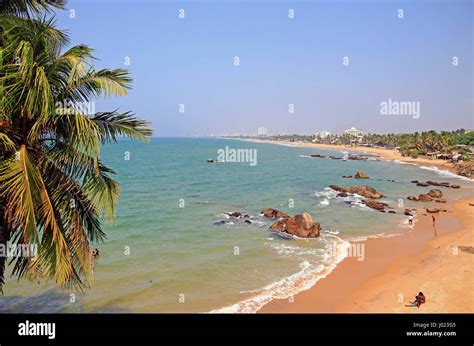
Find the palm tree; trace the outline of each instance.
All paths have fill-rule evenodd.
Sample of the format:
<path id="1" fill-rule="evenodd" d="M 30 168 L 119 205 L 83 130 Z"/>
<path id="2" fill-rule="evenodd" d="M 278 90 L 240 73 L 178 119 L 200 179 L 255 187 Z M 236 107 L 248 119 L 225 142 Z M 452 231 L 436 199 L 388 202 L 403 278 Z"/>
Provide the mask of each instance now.
<path id="1" fill-rule="evenodd" d="M 42 13 L 51 11 L 51 7 L 59 9 L 63 9 L 65 5 L 65 0 L 2 0 L 0 3 L 0 13 L 11 15 L 13 16 L 29 18 L 38 15 Z"/>
<path id="2" fill-rule="evenodd" d="M 69 40 L 66 34 L 56 29 L 54 19 L 29 19 L 0 14 L 2 60 L 0 64 L 0 207 L 0 244 L 4 246 L 8 243 L 37 245 L 38 252 L 35 257 L 16 256 L 8 262 L 13 265 L 12 273 L 20 278 L 27 275 L 37 278 L 53 279 L 59 287 L 81 288 L 90 286 L 93 272 L 90 242 L 105 240 L 101 219 L 113 220 L 120 186 L 109 176 L 115 172 L 100 161 L 100 144 L 114 142 L 121 136 L 145 141 L 151 134 L 147 122 L 138 119 L 130 112 L 120 113 L 116 111 L 85 114 L 83 106 L 100 96 L 126 95 L 132 80 L 125 69 L 105 69 L 97 71 L 92 66 L 92 49 L 82 44 L 63 51 Z M 32 3 L 62 5 L 63 1 L 3 1 L 2 8 L 20 16 L 43 7 L 31 7 Z M 0 257 L 0 289 L 3 288 L 5 273 L 5 257 Z"/>

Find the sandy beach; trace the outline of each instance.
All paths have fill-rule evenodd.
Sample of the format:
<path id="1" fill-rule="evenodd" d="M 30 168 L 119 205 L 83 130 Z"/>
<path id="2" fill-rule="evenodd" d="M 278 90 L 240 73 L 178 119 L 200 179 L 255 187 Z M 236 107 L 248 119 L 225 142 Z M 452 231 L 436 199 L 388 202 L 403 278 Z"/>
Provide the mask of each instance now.
<path id="1" fill-rule="evenodd" d="M 378 148 L 359 146 L 336 145 L 328 144 L 298 142 L 266 140 L 250 139 L 245 139 L 245 140 L 263 143 L 268 143 L 306 147 L 312 147 L 332 149 L 343 151 L 354 152 L 378 155 L 382 160 L 393 161 L 398 161 L 416 164 L 419 165 L 429 165 L 455 173 L 457 173 L 453 164 L 444 160 L 437 159 L 404 157 L 399 151 L 382 148 Z"/>
<path id="2" fill-rule="evenodd" d="M 299 294 L 288 300 L 276 300 L 263 307 L 258 313 L 335 313 L 340 312 L 367 313 L 387 313 L 472 312 L 474 308 L 474 278 L 472 274 L 474 254 L 473 248 L 474 210 L 474 197 L 447 204 L 447 213 L 436 213 L 434 226 L 431 215 L 419 210 L 412 230 L 402 235 L 385 238 L 372 238 L 358 243 L 357 246 L 363 246 L 365 255 L 363 261 L 349 256 L 340 263 L 336 269 L 310 289 Z M 441 160 L 403 158 L 398 152 L 376 148 L 334 146 L 307 143 L 279 142 L 277 144 L 288 144 L 302 146 L 312 146 L 378 154 L 383 160 L 397 160 L 436 167 L 453 171 L 451 164 Z M 413 299 L 420 290 L 425 294 L 427 301 L 419 309 L 404 306 Z"/>

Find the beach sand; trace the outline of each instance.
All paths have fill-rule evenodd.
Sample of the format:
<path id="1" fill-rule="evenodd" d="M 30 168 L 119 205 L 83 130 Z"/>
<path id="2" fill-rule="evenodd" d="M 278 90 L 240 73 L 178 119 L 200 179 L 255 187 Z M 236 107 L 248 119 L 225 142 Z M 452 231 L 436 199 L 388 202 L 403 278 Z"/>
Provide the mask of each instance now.
<path id="1" fill-rule="evenodd" d="M 356 146 L 338 145 L 300 142 L 278 141 L 270 140 L 246 139 L 245 140 L 263 143 L 268 143 L 290 145 L 304 147 L 315 147 L 339 150 L 339 151 L 358 152 L 378 155 L 382 160 L 407 162 L 419 165 L 427 165 L 437 167 L 437 168 L 447 170 L 453 173 L 456 173 L 456 168 L 453 164 L 444 160 L 419 157 L 420 158 L 403 157 L 399 151 L 390 149 L 366 147 L 362 146 Z"/>
<path id="2" fill-rule="evenodd" d="M 348 256 L 339 264 L 336 269 L 310 289 L 300 293 L 288 300 L 275 300 L 263 307 L 259 313 L 387 313 L 474 312 L 474 277 L 472 271 L 474 262 L 474 206 L 468 205 L 474 203 L 474 198 L 459 200 L 454 204 L 448 204 L 448 212 L 434 214 L 436 221 L 433 227 L 432 216 L 419 209 L 413 229 L 403 235 L 385 238 L 374 238 L 351 244 L 364 249 L 364 259 Z M 376 154 L 383 160 L 397 160 L 422 165 L 428 165 L 455 172 L 454 165 L 444 160 L 402 157 L 398 151 L 388 149 L 292 142 L 260 140 L 255 140 L 259 142 L 301 146 L 319 147 L 358 152 Z M 419 308 L 405 307 L 420 291 L 425 294 L 427 301 Z"/>
<path id="3" fill-rule="evenodd" d="M 349 257 L 339 264 L 334 271 L 310 289 L 297 295 L 291 300 L 276 300 L 263 307 L 258 313 L 278 313 L 353 312 L 357 313 L 426 312 L 474 312 L 474 278 L 472 274 L 474 254 L 463 247 L 473 247 L 474 207 L 469 205 L 474 199 L 459 201 L 445 213 L 435 214 L 436 226 L 432 225 L 431 214 L 418 214 L 412 230 L 400 236 L 385 238 L 372 238 L 359 243 L 364 244 L 364 258 L 361 262 L 355 257 Z M 418 309 L 404 306 L 416 296 L 420 290 L 425 294 L 427 302 Z"/>

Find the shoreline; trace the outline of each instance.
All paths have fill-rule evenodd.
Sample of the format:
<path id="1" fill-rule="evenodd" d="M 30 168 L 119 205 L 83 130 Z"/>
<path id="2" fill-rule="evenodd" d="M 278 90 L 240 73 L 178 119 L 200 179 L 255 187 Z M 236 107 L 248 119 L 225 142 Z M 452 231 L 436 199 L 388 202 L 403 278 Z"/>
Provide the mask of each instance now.
<path id="1" fill-rule="evenodd" d="M 474 281 L 471 277 L 472 267 L 474 216 L 474 199 L 470 196 L 456 201 L 447 201 L 448 213 L 436 213 L 436 227 L 432 226 L 431 215 L 421 210 L 417 213 L 413 229 L 405 233 L 392 237 L 379 237 L 350 243 L 363 244 L 368 255 L 363 262 L 351 257 L 344 258 L 329 275 L 319 280 L 310 288 L 295 295 L 290 299 L 274 299 L 257 311 L 257 313 L 366 313 L 455 312 L 459 313 L 472 312 L 474 308 L 474 296 L 465 293 L 474 291 Z M 377 155 L 381 160 L 406 162 L 420 167 L 427 165 L 452 173 L 460 178 L 472 180 L 456 174 L 455 166 L 451 163 L 437 159 L 402 157 L 398 151 L 381 148 L 376 148 L 281 141 L 273 141 L 253 139 L 241 139 L 245 141 L 289 146 L 322 148 Z M 421 290 L 427 297 L 427 302 L 420 309 L 404 307 Z M 469 247 L 468 252 L 459 249 L 455 246 Z M 457 255 L 452 255 L 456 247 Z"/>
<path id="2" fill-rule="evenodd" d="M 458 250 L 458 257 L 445 257 L 443 267 L 433 268 L 432 262 L 441 262 L 439 249 L 443 250 L 444 255 L 454 252 L 451 247 L 457 240 L 463 246 L 473 246 L 473 230 L 474 208 L 468 204 L 474 202 L 474 198 L 466 198 L 456 202 L 448 207 L 448 212 L 437 214 L 436 231 L 431 224 L 430 215 L 425 213 L 417 213 L 413 230 L 395 237 L 370 238 L 358 243 L 363 245 L 368 256 L 365 261 L 358 261 L 354 258 L 347 257 L 326 277 L 321 279 L 311 288 L 297 294 L 290 300 L 275 299 L 264 306 L 256 313 L 338 313 L 411 312 L 472 312 L 474 308 L 474 297 L 466 296 L 466 289 L 470 292 L 474 291 L 474 281 L 456 270 L 460 265 L 454 260 L 462 257 L 462 267 L 468 275 L 472 270 L 471 254 Z M 390 149 L 280 141 L 256 140 L 252 142 L 342 150 L 352 152 L 376 154 L 381 160 L 406 162 L 420 166 L 429 165 L 456 174 L 454 165 L 443 160 L 433 159 L 402 157 L 400 153 Z M 427 297 L 427 302 L 420 309 L 403 307 L 421 290 Z M 448 282 L 445 286 L 450 287 L 451 293 L 446 293 L 431 278 L 442 271 L 445 276 L 439 281 Z M 428 290 L 422 291 L 425 286 L 439 292 L 443 305 L 430 305 L 430 301 L 435 302 L 441 299 L 432 298 Z M 456 275 L 463 277 L 467 287 L 462 286 L 454 288 L 451 282 Z M 422 278 L 414 280 L 409 277 L 418 275 L 425 278 L 424 283 Z M 432 275 L 421 275 L 428 271 Z M 427 262 L 426 267 L 418 265 Z M 460 300 L 458 296 L 467 298 Z"/>
<path id="3" fill-rule="evenodd" d="M 365 247 L 365 258 L 362 262 L 352 257 L 346 257 L 330 274 L 308 290 L 299 293 L 291 300 L 275 300 L 264 306 L 258 313 L 399 313 L 448 312 L 465 313 L 472 312 L 474 308 L 474 297 L 469 292 L 474 292 L 474 281 L 472 277 L 472 252 L 473 240 L 474 208 L 468 204 L 474 202 L 474 197 L 457 201 L 447 212 L 436 215 L 436 227 L 432 227 L 430 215 L 418 214 L 413 230 L 396 237 L 384 238 L 372 238 L 361 242 Z M 427 302 L 419 308 L 404 307 L 421 290 L 427 298 Z M 466 251 L 457 247 L 472 247 Z"/>
<path id="4" fill-rule="evenodd" d="M 399 161 L 413 164 L 421 166 L 422 165 L 430 165 L 440 169 L 446 170 L 457 175 L 455 167 L 453 164 L 444 160 L 438 159 L 419 158 L 403 157 L 399 151 L 382 148 L 378 148 L 358 146 L 353 146 L 329 144 L 312 143 L 268 140 L 251 139 L 241 138 L 229 138 L 240 140 L 259 143 L 264 143 L 280 145 L 287 145 L 299 147 L 308 147 L 328 149 L 369 154 L 376 154 L 381 160 L 390 161 Z"/>

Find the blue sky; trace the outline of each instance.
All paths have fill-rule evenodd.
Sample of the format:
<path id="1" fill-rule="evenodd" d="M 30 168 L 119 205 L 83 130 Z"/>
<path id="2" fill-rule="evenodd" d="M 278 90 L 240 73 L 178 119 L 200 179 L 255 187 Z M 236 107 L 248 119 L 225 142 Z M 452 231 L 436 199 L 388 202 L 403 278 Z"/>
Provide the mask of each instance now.
<path id="1" fill-rule="evenodd" d="M 368 132 L 410 132 L 433 129 L 474 128 L 473 60 L 473 1 L 450 0 L 436 1 L 224 1 L 82 0 L 69 0 L 66 11 L 57 13 L 58 27 L 69 30 L 71 44 L 84 43 L 94 48 L 98 67 L 124 67 L 130 70 L 134 80 L 133 88 L 127 97 L 97 100 L 96 110 L 119 109 L 123 111 L 130 110 L 151 122 L 156 136 L 193 136 L 230 133 L 256 133 L 259 126 L 265 126 L 269 133 L 312 133 L 321 129 L 338 133 L 352 125 Z M 380 102 L 388 100 L 420 102 L 421 114 L 417 120 L 408 115 L 380 115 Z M 295 19 L 288 19 L 288 9 L 294 9 Z M 179 19 L 179 9 L 185 9 L 185 19 Z M 241 66 L 234 66 L 234 56 L 239 56 Z M 288 104 L 294 104 L 295 113 L 288 113 Z M 349 57 L 349 66 L 343 66 L 343 56 Z M 179 113 L 179 104 L 185 104 L 185 113 Z M 404 19 L 398 18 L 398 9 L 403 9 Z M 458 57 L 459 66 L 453 66 L 453 56 Z M 125 57 L 130 57 L 130 65 L 125 67 Z M 70 9 L 75 10 L 75 18 L 70 18 Z"/>

